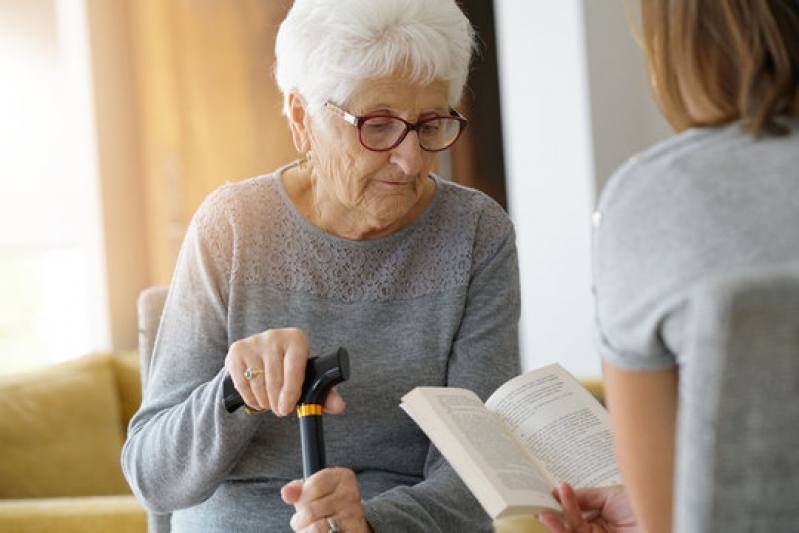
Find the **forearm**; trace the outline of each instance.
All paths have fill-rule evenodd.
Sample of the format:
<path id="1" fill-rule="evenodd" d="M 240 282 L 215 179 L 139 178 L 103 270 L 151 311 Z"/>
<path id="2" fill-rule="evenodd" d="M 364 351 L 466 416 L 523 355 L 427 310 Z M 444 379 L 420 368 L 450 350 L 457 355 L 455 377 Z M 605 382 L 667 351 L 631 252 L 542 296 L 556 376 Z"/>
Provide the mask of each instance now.
<path id="1" fill-rule="evenodd" d="M 365 516 L 375 533 L 395 533 L 469 531 L 477 533 L 493 531 L 492 521 L 449 465 L 442 459 L 435 472 L 426 479 L 414 486 L 402 486 L 388 491 L 363 503 Z"/>
<path id="2" fill-rule="evenodd" d="M 135 416 L 131 423 L 129 435 L 122 452 L 122 464 L 125 475 L 134 492 L 151 511 L 168 512 L 195 505 L 207 499 L 227 476 L 242 452 L 249 444 L 261 421 L 242 413 L 228 414 L 222 406 L 221 397 L 222 372 L 212 380 L 197 388 L 182 402 L 168 408 L 146 408 Z"/>
<path id="3" fill-rule="evenodd" d="M 623 480 L 642 530 L 652 533 L 662 532 L 670 533 L 672 529 L 672 513 L 677 390 L 677 368 L 646 372 L 627 372 L 605 362 L 604 375 L 608 408 L 613 428 L 616 451 Z"/>

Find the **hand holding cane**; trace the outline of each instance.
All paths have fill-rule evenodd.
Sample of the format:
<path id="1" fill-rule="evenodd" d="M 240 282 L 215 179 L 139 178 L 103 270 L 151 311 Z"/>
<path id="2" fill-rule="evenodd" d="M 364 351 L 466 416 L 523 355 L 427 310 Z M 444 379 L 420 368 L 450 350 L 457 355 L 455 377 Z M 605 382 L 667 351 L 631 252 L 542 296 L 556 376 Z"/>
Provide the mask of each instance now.
<path id="1" fill-rule="evenodd" d="M 297 409 L 299 419 L 304 478 L 306 478 L 325 467 L 325 450 L 322 418 L 324 402 L 331 388 L 349 378 L 349 360 L 347 351 L 342 347 L 325 355 L 309 358 L 306 364 L 305 376 Z M 223 387 L 223 400 L 226 410 L 232 413 L 245 404 L 235 387 L 231 377 L 227 375 Z"/>

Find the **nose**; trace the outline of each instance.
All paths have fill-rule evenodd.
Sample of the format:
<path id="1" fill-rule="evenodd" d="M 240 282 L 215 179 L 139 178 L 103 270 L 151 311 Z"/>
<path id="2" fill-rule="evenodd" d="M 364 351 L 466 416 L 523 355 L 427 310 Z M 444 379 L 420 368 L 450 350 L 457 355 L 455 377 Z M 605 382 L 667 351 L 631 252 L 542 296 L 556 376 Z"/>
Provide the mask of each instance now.
<path id="1" fill-rule="evenodd" d="M 419 140 L 416 131 L 410 131 L 399 145 L 391 150 L 390 162 L 398 165 L 403 171 L 405 175 L 416 175 L 422 170 L 423 162 L 423 150 L 419 144 Z"/>

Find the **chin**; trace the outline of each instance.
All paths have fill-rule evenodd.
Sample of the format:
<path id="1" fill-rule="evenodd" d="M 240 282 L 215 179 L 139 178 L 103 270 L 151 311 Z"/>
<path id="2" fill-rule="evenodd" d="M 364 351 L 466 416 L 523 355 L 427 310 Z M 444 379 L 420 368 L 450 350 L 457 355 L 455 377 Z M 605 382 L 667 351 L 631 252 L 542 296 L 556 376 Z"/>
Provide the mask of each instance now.
<path id="1" fill-rule="evenodd" d="M 377 208 L 372 210 L 376 219 L 383 221 L 388 225 L 401 219 L 408 214 L 416 203 L 415 196 L 411 202 L 409 198 L 389 198 L 382 200 Z"/>

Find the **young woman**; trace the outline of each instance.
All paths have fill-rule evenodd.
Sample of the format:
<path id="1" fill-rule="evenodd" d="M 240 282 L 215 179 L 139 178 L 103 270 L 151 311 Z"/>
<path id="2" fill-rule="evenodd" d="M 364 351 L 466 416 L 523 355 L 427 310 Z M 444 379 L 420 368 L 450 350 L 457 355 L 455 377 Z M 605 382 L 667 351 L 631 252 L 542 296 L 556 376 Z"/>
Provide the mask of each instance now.
<path id="1" fill-rule="evenodd" d="M 794 0 L 642 0 L 643 38 L 652 88 L 664 114 L 679 135 L 655 146 L 623 165 L 609 182 L 598 205 L 594 243 L 594 275 L 599 345 L 604 362 L 604 379 L 618 458 L 629 501 L 619 492 L 613 502 L 599 497 L 606 510 L 627 518 L 621 524 L 604 515 L 605 522 L 586 524 L 575 511 L 582 504 L 569 493 L 570 530 L 550 515 L 542 517 L 552 531 L 620 531 L 619 526 L 634 527 L 623 507 L 630 504 L 641 529 L 647 533 L 672 532 L 672 501 L 679 367 L 693 364 L 681 352 L 687 301 L 692 288 L 734 270 L 799 262 L 799 122 L 799 3 Z"/>

